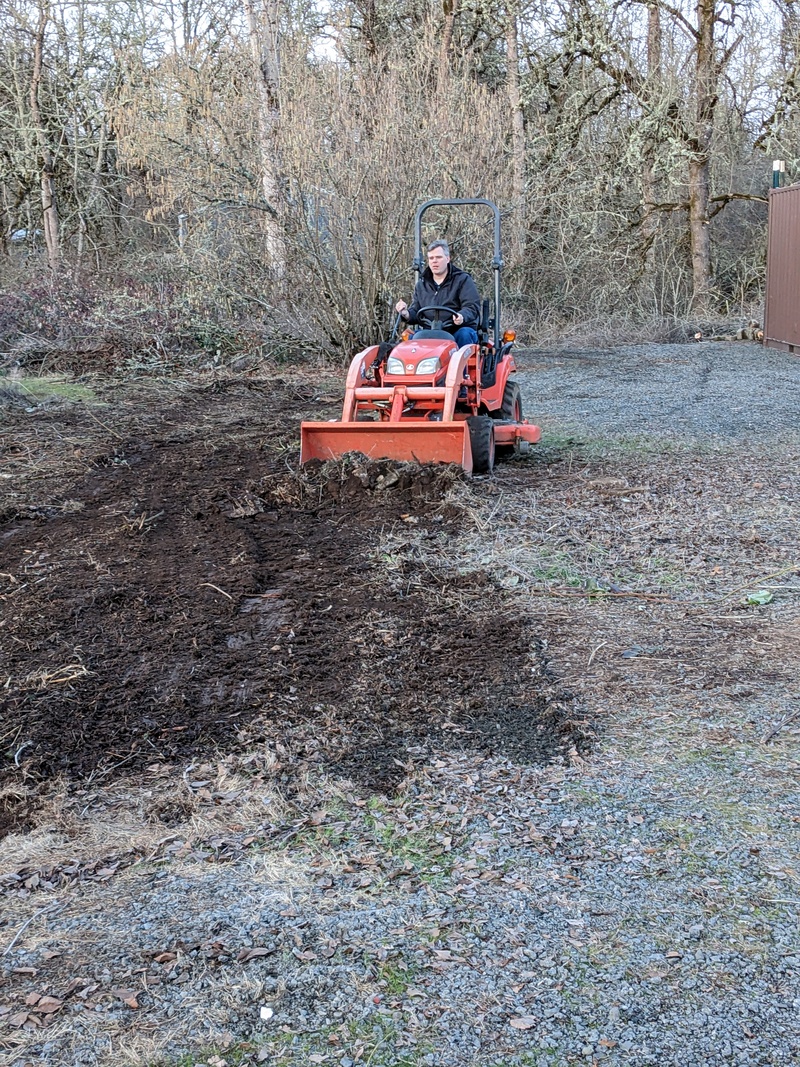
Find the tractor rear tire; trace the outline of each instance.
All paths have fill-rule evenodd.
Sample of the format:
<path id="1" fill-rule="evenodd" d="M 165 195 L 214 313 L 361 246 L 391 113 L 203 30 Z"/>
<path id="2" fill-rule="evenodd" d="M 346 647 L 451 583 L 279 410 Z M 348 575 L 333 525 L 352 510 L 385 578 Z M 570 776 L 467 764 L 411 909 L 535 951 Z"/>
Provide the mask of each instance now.
<path id="1" fill-rule="evenodd" d="M 495 450 L 494 427 L 492 419 L 487 416 L 472 416 L 466 419 L 470 436 L 470 442 L 473 460 L 473 474 L 488 474 L 493 471 L 495 460 Z"/>
<path id="2" fill-rule="evenodd" d="M 521 393 L 518 383 L 509 379 L 506 383 L 500 413 L 500 419 L 517 423 L 522 422 L 523 418 L 523 413 Z"/>

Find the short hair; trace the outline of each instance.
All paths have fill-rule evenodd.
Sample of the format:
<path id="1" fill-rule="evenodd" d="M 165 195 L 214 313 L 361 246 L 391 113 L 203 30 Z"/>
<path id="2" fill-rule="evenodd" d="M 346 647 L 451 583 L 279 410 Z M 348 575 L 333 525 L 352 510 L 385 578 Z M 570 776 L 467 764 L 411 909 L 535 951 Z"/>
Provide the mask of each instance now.
<path id="1" fill-rule="evenodd" d="M 441 248 L 446 256 L 450 257 L 450 250 L 447 241 L 440 239 L 438 239 L 431 242 L 427 247 L 427 253 L 430 253 L 437 248 Z"/>

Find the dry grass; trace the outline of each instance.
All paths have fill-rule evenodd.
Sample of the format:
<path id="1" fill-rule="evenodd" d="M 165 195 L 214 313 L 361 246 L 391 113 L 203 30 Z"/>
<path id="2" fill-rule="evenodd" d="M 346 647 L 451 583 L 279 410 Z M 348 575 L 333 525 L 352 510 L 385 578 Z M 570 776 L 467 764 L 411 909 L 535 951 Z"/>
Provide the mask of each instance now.
<path id="1" fill-rule="evenodd" d="M 32 870 L 116 862 L 125 866 L 163 856 L 165 848 L 179 840 L 186 856 L 205 842 L 229 834 L 242 837 L 271 825 L 282 825 L 295 811 L 281 798 L 268 774 L 275 757 L 256 752 L 242 757 L 224 757 L 216 763 L 182 768 L 159 766 L 150 776 L 118 779 L 112 784 L 98 783 L 83 789 L 68 788 L 62 781 L 29 788 L 7 787 L 3 795 L 27 802 L 34 830 L 5 837 L 0 858 L 0 877 L 21 869 Z M 169 832 L 165 833 L 164 814 L 170 815 Z"/>

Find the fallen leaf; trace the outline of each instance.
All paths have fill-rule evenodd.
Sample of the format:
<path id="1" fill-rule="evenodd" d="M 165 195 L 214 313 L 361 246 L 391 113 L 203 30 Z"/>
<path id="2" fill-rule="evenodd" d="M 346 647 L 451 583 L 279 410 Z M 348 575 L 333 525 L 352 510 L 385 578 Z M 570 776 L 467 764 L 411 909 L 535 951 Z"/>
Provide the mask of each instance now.
<path id="1" fill-rule="evenodd" d="M 236 959 L 240 962 L 247 962 L 252 959 L 271 955 L 275 950 L 270 948 L 262 947 L 256 947 L 252 948 L 248 948 L 242 949 L 238 954 Z"/>
<path id="2" fill-rule="evenodd" d="M 26 1011 L 17 1013 L 9 1017 L 8 1023 L 11 1027 L 18 1028 L 24 1025 L 28 1018 L 29 1013 Z"/>
<path id="3" fill-rule="evenodd" d="M 769 590 L 759 590 L 749 594 L 742 599 L 741 603 L 745 605 L 762 606 L 769 604 L 774 600 L 774 594 Z"/>
<path id="4" fill-rule="evenodd" d="M 118 998 L 127 1006 L 133 1010 L 135 1010 L 139 1008 L 138 1002 L 136 998 L 136 992 L 133 990 L 120 988 L 111 990 L 112 995 Z"/>
<path id="5" fill-rule="evenodd" d="M 317 956 L 312 950 L 299 951 L 298 949 L 293 949 L 292 951 L 296 958 L 306 961 L 316 960 Z"/>
<path id="6" fill-rule="evenodd" d="M 36 1010 L 48 1015 L 58 1011 L 63 1005 L 63 1001 L 55 997 L 49 996 L 44 996 L 39 999 L 36 1006 Z"/>
<path id="7" fill-rule="evenodd" d="M 165 951 L 154 957 L 154 962 L 161 964 L 167 962 L 171 962 L 177 959 L 177 954 L 173 952 Z"/>
<path id="8" fill-rule="evenodd" d="M 29 993 L 25 999 L 25 1004 L 28 1006 L 35 1006 L 38 1002 L 41 999 L 42 995 L 37 993 Z"/>
<path id="9" fill-rule="evenodd" d="M 523 1016 L 510 1019 L 510 1025 L 514 1028 L 520 1030 L 528 1030 L 537 1025 L 537 1018 L 530 1016 Z"/>

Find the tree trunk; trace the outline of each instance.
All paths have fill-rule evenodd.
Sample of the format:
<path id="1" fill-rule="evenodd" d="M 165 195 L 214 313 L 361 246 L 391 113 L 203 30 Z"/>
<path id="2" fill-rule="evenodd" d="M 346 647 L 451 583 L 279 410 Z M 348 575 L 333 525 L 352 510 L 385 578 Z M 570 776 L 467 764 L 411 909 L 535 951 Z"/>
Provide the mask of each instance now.
<path id="1" fill-rule="evenodd" d="M 458 5 L 458 0 L 443 0 L 444 23 L 440 45 L 438 68 L 438 86 L 441 91 L 449 74 L 450 68 L 450 55 L 455 21 Z"/>
<path id="2" fill-rule="evenodd" d="M 519 68 L 517 0 L 509 0 L 506 23 L 507 91 L 511 120 L 512 146 L 512 196 L 516 217 L 516 224 L 512 232 L 511 265 L 523 264 L 526 252 L 527 230 L 526 174 L 526 135 L 524 115 L 521 97 Z"/>
<path id="3" fill-rule="evenodd" d="M 40 174 L 40 190 L 43 220 L 43 227 L 49 266 L 54 272 L 60 266 L 59 221 L 56 196 L 55 175 L 55 159 L 47 138 L 47 134 L 42 121 L 39 99 L 39 90 L 42 78 L 44 42 L 46 28 L 49 18 L 49 8 L 47 4 L 42 4 L 39 9 L 39 21 L 34 37 L 34 60 L 30 88 L 30 107 L 39 150 Z"/>
<path id="4" fill-rule="evenodd" d="M 658 215 L 654 206 L 657 201 L 655 171 L 655 159 L 656 147 L 655 138 L 650 136 L 645 146 L 642 167 L 642 189 L 643 215 L 641 229 L 643 267 L 652 266 L 652 249 L 658 229 Z M 654 100 L 662 90 L 661 80 L 662 68 L 662 42 L 660 10 L 657 2 L 652 2 L 648 8 L 647 61 L 647 72 L 645 86 L 645 99 Z"/>
<path id="5" fill-rule="evenodd" d="M 442 0 L 442 8 L 444 16 L 444 21 L 440 45 L 436 77 L 436 89 L 437 95 L 441 96 L 445 93 L 451 71 L 451 53 L 455 21 L 458 7 L 458 0 Z"/>
<path id="6" fill-rule="evenodd" d="M 710 300 L 712 286 L 711 252 L 708 211 L 709 201 L 710 161 L 714 114 L 717 101 L 716 87 L 718 74 L 714 51 L 714 32 L 717 15 L 714 0 L 698 0 L 696 9 L 697 17 L 697 32 L 694 97 L 695 109 L 692 154 L 689 164 L 689 229 L 691 250 L 693 291 L 692 307 L 701 310 Z"/>
<path id="7" fill-rule="evenodd" d="M 689 227 L 692 268 L 692 307 L 697 310 L 705 308 L 711 294 L 711 259 L 710 230 L 708 216 L 709 190 L 709 163 L 707 157 L 691 159 L 689 163 Z"/>
<path id="8" fill-rule="evenodd" d="M 273 276 L 276 281 L 283 281 L 286 271 L 286 254 L 285 237 L 282 225 L 282 187 L 278 136 L 280 125 L 280 41 L 278 0 L 266 0 L 262 11 L 257 12 L 253 0 L 244 0 L 249 32 L 249 39 L 258 95 L 258 131 L 261 166 L 262 189 L 267 209 L 266 234 L 267 251 Z"/>

